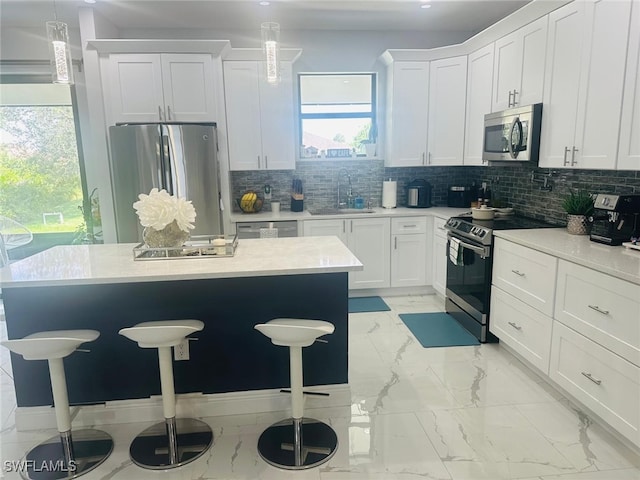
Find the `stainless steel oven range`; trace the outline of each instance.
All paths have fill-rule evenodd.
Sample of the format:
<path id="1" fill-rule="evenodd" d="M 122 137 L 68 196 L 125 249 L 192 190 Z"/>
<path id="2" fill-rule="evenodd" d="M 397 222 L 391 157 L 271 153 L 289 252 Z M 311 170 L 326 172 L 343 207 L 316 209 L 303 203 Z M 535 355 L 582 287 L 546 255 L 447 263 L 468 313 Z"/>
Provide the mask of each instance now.
<path id="1" fill-rule="evenodd" d="M 500 230 L 541 228 L 558 227 L 539 220 L 514 215 L 499 217 L 493 220 L 476 220 L 469 216 L 451 217 L 444 226 L 448 232 L 447 251 L 448 258 L 447 265 L 446 297 L 445 310 L 483 343 L 499 341 L 489 330 L 491 283 L 493 256 L 493 231 Z"/>

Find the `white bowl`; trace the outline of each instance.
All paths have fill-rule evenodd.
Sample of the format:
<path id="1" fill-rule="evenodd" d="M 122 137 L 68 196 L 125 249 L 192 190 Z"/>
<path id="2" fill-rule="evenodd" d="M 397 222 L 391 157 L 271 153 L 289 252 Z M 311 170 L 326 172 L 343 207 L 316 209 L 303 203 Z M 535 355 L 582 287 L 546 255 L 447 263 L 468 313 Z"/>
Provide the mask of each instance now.
<path id="1" fill-rule="evenodd" d="M 471 208 L 472 214 L 472 218 L 479 220 L 490 220 L 494 219 L 495 215 L 495 210 L 490 207 L 486 207 L 482 208 Z"/>

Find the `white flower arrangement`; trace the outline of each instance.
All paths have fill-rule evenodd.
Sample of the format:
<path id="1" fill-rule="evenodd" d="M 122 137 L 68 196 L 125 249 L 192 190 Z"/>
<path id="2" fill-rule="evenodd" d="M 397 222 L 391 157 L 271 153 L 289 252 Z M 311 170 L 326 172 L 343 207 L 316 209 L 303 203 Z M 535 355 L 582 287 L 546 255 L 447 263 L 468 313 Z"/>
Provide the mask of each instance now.
<path id="1" fill-rule="evenodd" d="M 162 230 L 168 225 L 175 221 L 179 229 L 186 232 L 194 228 L 194 224 L 196 213 L 191 201 L 190 201 L 170 195 L 165 189 L 160 190 L 153 188 L 149 194 L 141 194 L 138 196 L 139 200 L 133 204 L 142 226 L 152 228 L 156 230 Z"/>

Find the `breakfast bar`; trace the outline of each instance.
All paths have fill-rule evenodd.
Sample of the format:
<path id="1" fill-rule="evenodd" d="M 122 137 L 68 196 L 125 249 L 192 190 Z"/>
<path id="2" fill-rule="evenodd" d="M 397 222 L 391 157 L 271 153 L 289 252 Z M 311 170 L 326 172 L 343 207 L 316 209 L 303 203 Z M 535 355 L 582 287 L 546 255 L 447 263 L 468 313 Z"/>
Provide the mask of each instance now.
<path id="1" fill-rule="evenodd" d="M 281 388 L 289 384 L 287 349 L 274 348 L 253 326 L 275 318 L 286 317 L 326 320 L 335 325 L 335 332 L 326 343 L 317 343 L 305 350 L 304 367 L 305 385 L 347 384 L 348 380 L 348 272 L 362 270 L 363 266 L 336 236 L 240 240 L 233 257 L 168 259 L 149 261 L 133 261 L 133 244 L 58 246 L 0 269 L 0 280 L 5 308 L 8 337 L 13 340 L 39 331 L 69 329 L 96 329 L 101 336 L 89 346 L 90 352 L 77 352 L 65 359 L 70 404 L 92 404 L 115 400 L 146 398 L 160 393 L 156 351 L 152 349 L 142 349 L 117 333 L 119 329 L 147 321 L 178 319 L 199 319 L 206 325 L 189 344 L 189 360 L 174 362 L 176 393 L 222 393 Z M 29 362 L 12 353 L 12 362 L 18 407 L 51 405 L 52 399 L 46 362 Z"/>

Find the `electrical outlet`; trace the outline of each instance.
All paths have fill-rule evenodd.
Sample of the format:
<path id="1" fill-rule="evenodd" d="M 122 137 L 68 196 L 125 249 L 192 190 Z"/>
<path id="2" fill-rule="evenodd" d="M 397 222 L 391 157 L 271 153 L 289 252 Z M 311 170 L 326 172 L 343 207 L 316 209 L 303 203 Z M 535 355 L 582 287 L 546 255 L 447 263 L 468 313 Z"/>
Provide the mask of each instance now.
<path id="1" fill-rule="evenodd" d="M 174 347 L 174 360 L 177 361 L 185 360 L 189 360 L 189 339 L 185 339 L 179 344 Z"/>

